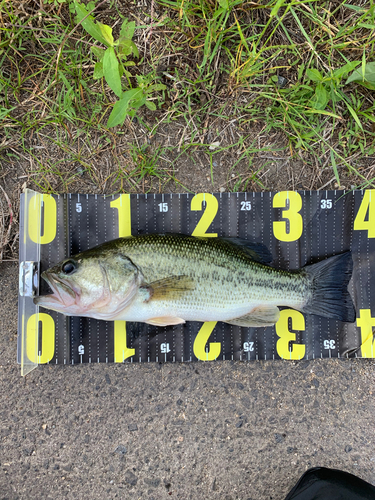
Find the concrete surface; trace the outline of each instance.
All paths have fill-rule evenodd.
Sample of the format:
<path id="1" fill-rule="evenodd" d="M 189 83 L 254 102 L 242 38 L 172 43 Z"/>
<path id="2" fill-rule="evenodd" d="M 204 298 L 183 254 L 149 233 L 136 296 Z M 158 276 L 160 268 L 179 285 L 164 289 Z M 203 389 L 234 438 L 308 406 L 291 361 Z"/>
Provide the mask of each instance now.
<path id="1" fill-rule="evenodd" d="M 1 338 L 0 345 L 0 500 L 31 499 L 110 499 L 115 498 L 161 500 L 167 499 L 282 500 L 304 471 L 314 465 L 343 469 L 375 484 L 374 378 L 375 360 L 322 360 L 295 362 L 224 362 L 165 365 L 152 364 L 130 365 L 42 366 L 23 379 L 16 361 L 18 264 L 2 262 L 0 269 Z"/>

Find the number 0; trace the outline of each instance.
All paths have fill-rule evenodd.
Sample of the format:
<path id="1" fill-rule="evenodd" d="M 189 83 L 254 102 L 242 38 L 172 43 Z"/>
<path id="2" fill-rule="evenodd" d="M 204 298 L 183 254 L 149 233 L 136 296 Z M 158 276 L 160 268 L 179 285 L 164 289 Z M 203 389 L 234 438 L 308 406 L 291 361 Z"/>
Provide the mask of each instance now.
<path id="1" fill-rule="evenodd" d="M 30 199 L 28 207 L 28 232 L 30 240 L 35 243 L 42 244 L 47 244 L 52 242 L 56 235 L 57 218 L 56 217 L 56 200 L 50 195 L 44 195 L 36 192 Z M 42 206 L 44 209 L 43 228 L 42 225 Z"/>

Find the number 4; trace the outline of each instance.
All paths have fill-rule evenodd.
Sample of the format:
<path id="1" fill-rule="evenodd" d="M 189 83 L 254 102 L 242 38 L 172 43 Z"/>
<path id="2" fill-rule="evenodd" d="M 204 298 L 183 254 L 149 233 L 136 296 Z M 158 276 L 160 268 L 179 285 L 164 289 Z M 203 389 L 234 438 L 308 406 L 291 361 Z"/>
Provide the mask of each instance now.
<path id="1" fill-rule="evenodd" d="M 365 192 L 360 206 L 356 217 L 354 221 L 354 230 L 368 230 L 368 238 L 375 238 L 375 190 L 365 190 Z"/>

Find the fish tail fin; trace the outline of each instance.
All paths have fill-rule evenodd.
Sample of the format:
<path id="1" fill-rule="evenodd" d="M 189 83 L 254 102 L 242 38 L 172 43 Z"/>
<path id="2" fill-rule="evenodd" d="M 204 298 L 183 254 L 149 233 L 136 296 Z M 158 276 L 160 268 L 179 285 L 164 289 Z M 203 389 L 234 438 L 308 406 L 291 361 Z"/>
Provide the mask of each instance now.
<path id="1" fill-rule="evenodd" d="M 303 307 L 302 312 L 319 315 L 325 317 L 351 323 L 356 320 L 356 314 L 352 300 L 348 290 L 348 285 L 351 278 L 353 267 L 353 262 L 351 252 L 349 251 L 342 254 L 331 257 L 323 261 L 307 266 L 303 269 L 311 280 L 311 295 L 305 306 Z"/>

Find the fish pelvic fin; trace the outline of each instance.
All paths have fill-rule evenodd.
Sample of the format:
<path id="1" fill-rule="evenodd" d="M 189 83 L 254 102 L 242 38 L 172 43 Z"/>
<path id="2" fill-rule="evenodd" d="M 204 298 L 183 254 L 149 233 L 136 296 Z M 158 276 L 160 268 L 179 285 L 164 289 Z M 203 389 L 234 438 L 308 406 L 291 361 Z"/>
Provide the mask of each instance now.
<path id="1" fill-rule="evenodd" d="M 226 323 L 237 326 L 246 327 L 265 327 L 274 325 L 278 320 L 280 316 L 280 309 L 276 306 L 260 306 L 255 308 L 249 313 L 241 317 L 226 321 Z"/>
<path id="2" fill-rule="evenodd" d="M 181 297 L 185 293 L 189 291 L 194 290 L 195 286 L 194 280 L 188 276 L 184 275 L 178 276 L 170 276 L 166 278 L 153 282 L 146 286 L 150 293 L 149 300 L 175 300 Z"/>
<path id="3" fill-rule="evenodd" d="M 353 267 L 353 262 L 351 252 L 344 252 L 346 253 L 331 257 L 315 264 L 304 267 L 303 270 L 311 280 L 311 293 L 307 302 L 300 311 L 350 323 L 355 322 L 356 316 L 355 308 L 348 290 L 348 285 L 351 278 Z"/>
<path id="4" fill-rule="evenodd" d="M 165 317 L 161 317 L 151 318 L 146 321 L 147 324 L 151 324 L 152 325 L 161 327 L 165 326 L 182 324 L 185 323 L 185 320 L 181 318 L 172 316 L 163 316 Z"/>

